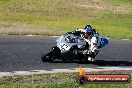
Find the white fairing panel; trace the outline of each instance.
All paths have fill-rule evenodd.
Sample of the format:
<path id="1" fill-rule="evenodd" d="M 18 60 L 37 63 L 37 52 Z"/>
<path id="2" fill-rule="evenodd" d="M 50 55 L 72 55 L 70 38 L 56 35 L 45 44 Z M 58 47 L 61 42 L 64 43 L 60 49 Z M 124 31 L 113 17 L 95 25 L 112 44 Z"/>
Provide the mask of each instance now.
<path id="1" fill-rule="evenodd" d="M 79 47 L 77 48 L 82 48 L 86 45 L 86 41 L 82 38 L 78 36 L 74 36 L 73 34 L 64 34 L 66 35 L 62 35 L 56 40 L 57 42 L 57 46 L 61 51 L 62 53 L 65 52 L 69 51 L 70 49 L 73 45 L 77 45 Z M 66 41 L 67 37 L 70 37 L 71 40 L 74 40 L 74 42 L 72 41 L 73 42 L 68 42 Z"/>
<path id="2" fill-rule="evenodd" d="M 95 44 L 97 43 L 97 38 L 96 37 L 92 37 L 91 42 Z"/>

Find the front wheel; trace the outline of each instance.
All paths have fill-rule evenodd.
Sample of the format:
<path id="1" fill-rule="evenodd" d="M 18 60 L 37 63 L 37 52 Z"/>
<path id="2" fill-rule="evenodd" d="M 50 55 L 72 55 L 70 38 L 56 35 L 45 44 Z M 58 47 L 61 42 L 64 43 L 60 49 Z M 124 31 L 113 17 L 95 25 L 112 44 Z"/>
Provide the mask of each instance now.
<path id="1" fill-rule="evenodd" d="M 43 55 L 41 56 L 41 60 L 44 62 L 52 62 L 54 60 L 53 51 L 51 51 L 45 55 Z"/>
<path id="2" fill-rule="evenodd" d="M 45 55 L 41 56 L 41 58 L 43 62 L 51 62 L 56 59 L 60 57 L 62 57 L 62 55 L 60 49 L 56 46 L 51 48 L 53 49 L 48 53 Z"/>

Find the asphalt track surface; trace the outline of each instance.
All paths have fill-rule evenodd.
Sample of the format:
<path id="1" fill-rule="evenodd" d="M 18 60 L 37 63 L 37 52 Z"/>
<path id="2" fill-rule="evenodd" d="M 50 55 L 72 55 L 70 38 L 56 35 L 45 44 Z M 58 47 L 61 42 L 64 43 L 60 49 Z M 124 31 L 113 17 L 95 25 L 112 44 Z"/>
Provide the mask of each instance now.
<path id="1" fill-rule="evenodd" d="M 132 67 L 132 40 L 108 40 L 110 41 L 109 45 L 108 45 L 101 49 L 99 53 L 95 59 L 97 60 L 93 63 L 85 63 L 69 62 L 55 62 L 51 63 L 47 62 L 42 62 L 41 59 L 41 55 L 43 55 L 47 53 L 51 48 L 51 47 L 56 45 L 56 41 L 57 37 L 39 36 L 13 36 L 1 35 L 0 38 L 0 72 L 8 72 L 19 71 L 23 71 L 42 70 L 51 71 L 54 69 L 71 69 L 76 68 L 81 65 L 82 67 L 89 68 L 95 68 L 101 66 L 106 66 L 110 67 L 115 66 L 124 68 L 127 67 Z"/>

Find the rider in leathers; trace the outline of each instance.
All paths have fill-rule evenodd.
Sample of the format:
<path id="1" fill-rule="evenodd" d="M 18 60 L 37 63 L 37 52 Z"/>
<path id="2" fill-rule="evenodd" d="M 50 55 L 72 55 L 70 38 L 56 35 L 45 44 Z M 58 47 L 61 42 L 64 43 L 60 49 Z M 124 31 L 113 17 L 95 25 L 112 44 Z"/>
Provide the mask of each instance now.
<path id="1" fill-rule="evenodd" d="M 81 29 L 77 29 L 74 31 L 72 33 L 78 36 L 79 36 L 83 37 L 88 44 L 88 47 L 85 47 L 89 49 L 87 50 L 89 51 L 85 52 L 89 54 L 88 60 L 90 61 L 94 61 L 95 56 L 97 55 L 99 51 L 100 41 L 100 37 L 98 32 L 94 29 L 91 29 L 93 28 L 89 25 L 85 26 L 85 27 Z"/>

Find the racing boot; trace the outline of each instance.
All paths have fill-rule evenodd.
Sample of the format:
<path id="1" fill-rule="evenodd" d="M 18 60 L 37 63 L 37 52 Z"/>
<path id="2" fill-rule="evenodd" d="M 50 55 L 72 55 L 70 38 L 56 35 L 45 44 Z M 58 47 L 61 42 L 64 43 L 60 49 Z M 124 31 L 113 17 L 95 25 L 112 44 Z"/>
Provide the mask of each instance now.
<path id="1" fill-rule="evenodd" d="M 95 61 L 93 57 L 88 57 L 88 61 L 92 62 Z"/>

